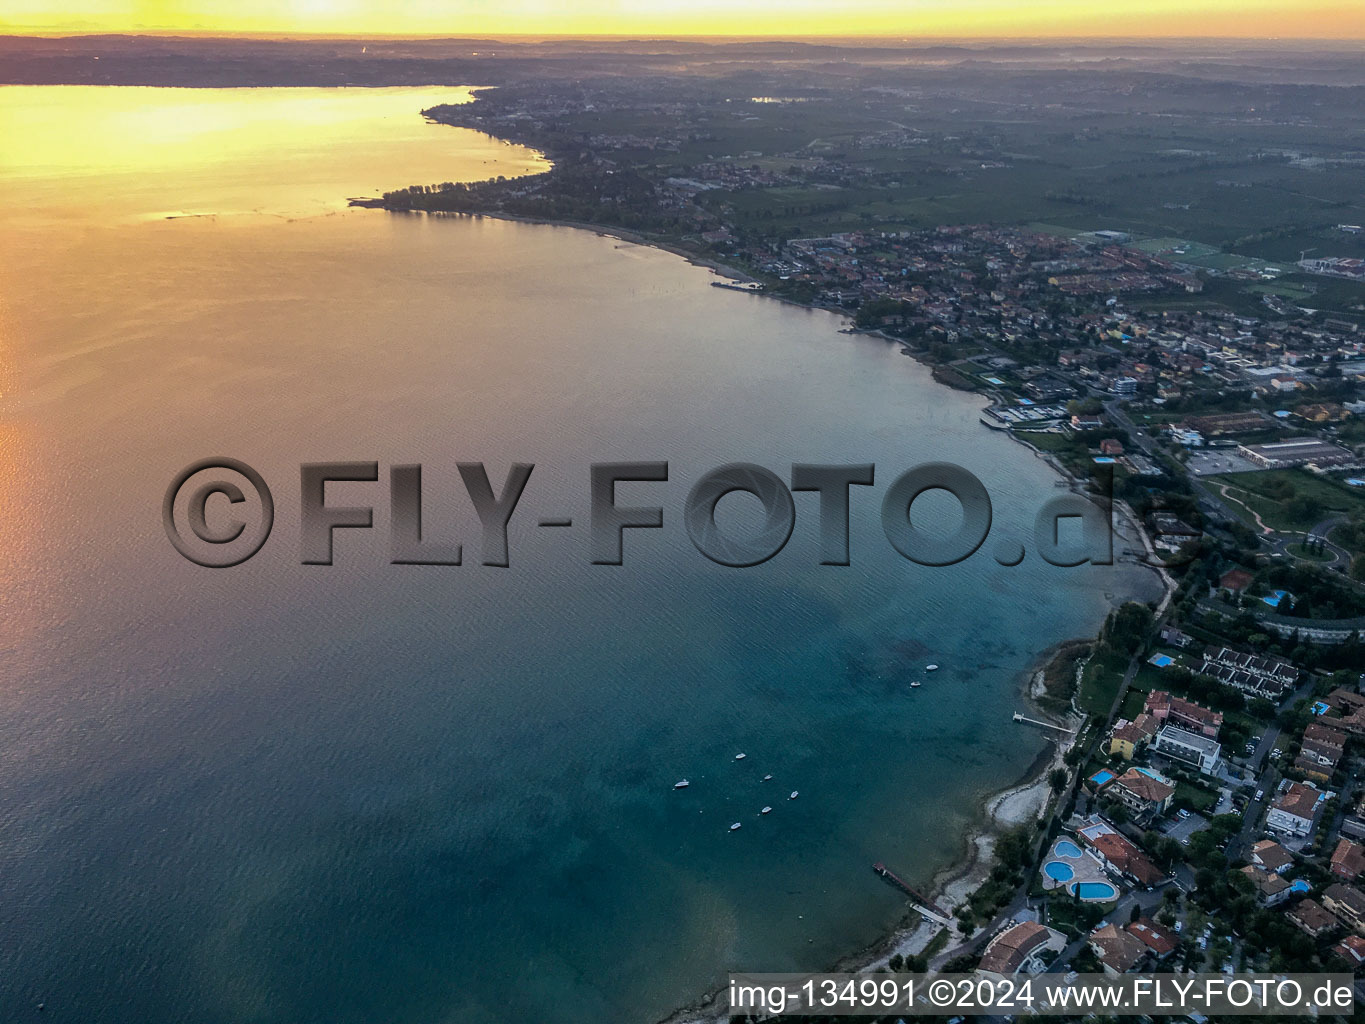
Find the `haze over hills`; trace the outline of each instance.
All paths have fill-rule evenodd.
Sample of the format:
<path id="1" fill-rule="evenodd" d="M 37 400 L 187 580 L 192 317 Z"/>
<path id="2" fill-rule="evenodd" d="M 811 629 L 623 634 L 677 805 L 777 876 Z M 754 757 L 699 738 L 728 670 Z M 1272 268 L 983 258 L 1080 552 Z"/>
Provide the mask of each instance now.
<path id="1" fill-rule="evenodd" d="M 500 83 L 518 78 L 665 72 L 716 75 L 774 67 L 845 76 L 861 68 L 874 68 L 881 74 L 900 68 L 985 65 L 1036 69 L 1084 67 L 1113 72 L 1133 71 L 1242 82 L 1365 85 L 1365 46 L 1356 41 L 1236 40 L 1112 40 L 980 41 L 705 39 L 415 39 L 315 38 L 283 39 L 146 35 L 92 35 L 61 37 L 0 36 L 0 82 L 7 84 L 110 84 L 179 86 L 384 85 Z"/>

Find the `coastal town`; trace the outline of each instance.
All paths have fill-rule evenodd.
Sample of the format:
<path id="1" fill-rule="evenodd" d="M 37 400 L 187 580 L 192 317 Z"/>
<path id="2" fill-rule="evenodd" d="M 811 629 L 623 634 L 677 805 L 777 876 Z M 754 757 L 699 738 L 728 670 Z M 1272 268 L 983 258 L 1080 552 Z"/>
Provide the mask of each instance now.
<path id="1" fill-rule="evenodd" d="M 910 906 L 910 927 L 869 970 L 979 972 L 1000 978 L 1030 973 L 1321 971 L 1365 973 L 1365 337 L 1365 273 L 1358 225 L 1337 221 L 1312 228 L 1319 256 L 1285 260 L 1194 239 L 1132 230 L 1123 218 L 1065 225 L 986 219 L 914 226 L 885 199 L 905 170 L 876 162 L 884 152 L 950 154 L 938 172 L 967 180 L 996 171 L 1001 144 L 950 145 L 943 132 L 901 124 L 837 145 L 718 158 L 708 102 L 675 92 L 667 99 L 631 94 L 673 133 L 586 130 L 613 108 L 611 85 L 588 96 L 546 88 L 428 112 L 429 117 L 545 148 L 557 162 L 550 174 L 512 182 L 416 187 L 385 195 L 386 208 L 567 220 L 672 248 L 722 271 L 717 285 L 831 310 L 849 317 L 849 329 L 899 346 L 946 386 L 983 395 L 982 423 L 1029 446 L 1080 493 L 1109 492 L 1135 533 L 1120 558 L 1154 567 L 1167 585 L 1164 602 L 1117 608 L 1096 642 L 1065 645 L 1042 674 L 1046 686 L 1014 728 L 1042 728 L 1058 755 L 1041 780 L 1046 795 L 1035 816 L 1000 830 L 963 886 L 922 894 L 880 862 L 876 872 Z M 804 105 L 770 100 L 743 109 L 787 112 Z"/>

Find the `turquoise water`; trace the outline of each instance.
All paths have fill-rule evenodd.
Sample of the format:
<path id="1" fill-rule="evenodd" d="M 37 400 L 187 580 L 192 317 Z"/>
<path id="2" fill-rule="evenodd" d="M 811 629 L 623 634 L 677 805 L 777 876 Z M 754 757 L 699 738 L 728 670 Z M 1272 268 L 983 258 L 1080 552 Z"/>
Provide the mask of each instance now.
<path id="1" fill-rule="evenodd" d="M 1075 844 L 1067 840 L 1063 839 L 1057 841 L 1054 847 L 1055 852 L 1062 856 L 1070 858 L 1079 858 L 1082 854 L 1081 849 Z"/>
<path id="2" fill-rule="evenodd" d="M 1073 888 L 1081 900 L 1100 902 L 1111 900 L 1117 897 L 1119 891 L 1112 885 L 1105 882 L 1079 882 Z"/>
<path id="3" fill-rule="evenodd" d="M 1106 770 L 1102 770 L 1090 776 L 1089 781 L 1101 786 L 1109 782 L 1115 777 L 1113 773 Z"/>
<path id="4" fill-rule="evenodd" d="M 1068 881 L 1074 877 L 1074 870 L 1068 865 L 1060 861 L 1049 861 L 1044 866 L 1044 870 L 1048 877 L 1061 882 Z"/>
<path id="5" fill-rule="evenodd" d="M 92 1024 L 654 1020 L 720 982 L 728 970 L 813 970 L 873 941 L 902 916 L 905 902 L 867 868 L 876 859 L 919 886 L 956 858 L 982 794 L 1012 782 L 1042 749 L 1037 732 L 1010 724 L 1022 672 L 1047 644 L 1096 630 L 1113 597 L 1146 580 L 1114 569 L 1000 568 L 984 553 L 948 570 L 904 563 L 880 532 L 879 497 L 895 472 L 925 460 L 961 461 L 986 482 L 996 506 L 993 535 L 1025 537 L 1054 477 L 1040 459 L 978 424 L 979 400 L 943 389 L 893 345 L 837 333 L 839 318 L 710 287 L 711 275 L 668 254 L 569 229 L 342 211 L 332 197 L 440 177 L 442 165 L 498 166 L 497 143 L 407 119 L 432 95 L 393 93 L 389 114 L 346 117 L 344 95 L 309 98 L 321 120 L 296 119 L 291 89 L 187 99 L 177 90 L 107 90 L 94 116 L 82 90 L 0 90 L 0 121 L 59 125 L 64 138 L 99 140 L 5 172 L 0 420 L 6 545 L 0 564 L 0 750 L 0 1020 L 23 1020 L 43 1001 L 51 1018 Z M 742 459 L 787 473 L 793 461 L 875 462 L 879 487 L 853 493 L 852 568 L 820 566 L 815 497 L 797 494 L 798 528 L 780 556 L 752 570 L 721 569 L 693 550 L 679 518 L 689 486 L 711 467 Z M 298 463 L 333 459 L 423 463 L 430 536 L 467 545 L 462 567 L 390 566 L 383 485 L 338 484 L 328 501 L 374 505 L 376 530 L 339 533 L 334 567 L 299 565 Z M 252 463 L 275 488 L 277 526 L 262 554 L 234 570 L 201 570 L 172 552 L 159 522 L 163 489 L 183 465 L 220 452 Z M 622 485 L 621 501 L 664 507 L 665 529 L 630 533 L 624 567 L 591 566 L 586 530 L 591 462 L 668 459 L 667 483 Z M 513 460 L 537 466 L 510 528 L 511 568 L 478 566 L 479 530 L 453 464 L 485 459 L 496 487 Z M 139 132 L 187 101 L 212 103 L 221 132 L 267 132 L 270 145 L 139 152 Z M 375 155 L 398 143 L 404 155 L 379 182 Z M 335 137 L 366 158 L 352 181 Z M 572 516 L 571 530 L 539 530 L 539 516 Z M 943 666 L 922 689 L 907 686 L 932 661 Z M 950 503 L 925 504 L 952 529 Z M 743 502 L 722 515 L 742 529 Z"/>

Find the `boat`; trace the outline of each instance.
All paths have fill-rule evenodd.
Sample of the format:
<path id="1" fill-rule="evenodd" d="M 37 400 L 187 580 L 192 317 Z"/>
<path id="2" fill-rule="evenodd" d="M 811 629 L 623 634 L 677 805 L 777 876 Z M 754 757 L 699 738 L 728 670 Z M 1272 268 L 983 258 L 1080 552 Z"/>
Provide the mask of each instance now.
<path id="1" fill-rule="evenodd" d="M 729 827 L 729 831 L 733 832 L 741 828 L 741 822 L 735 822 Z"/>
<path id="2" fill-rule="evenodd" d="M 927 665 L 925 670 L 930 672 L 939 670 L 939 665 L 932 663 Z"/>
<path id="3" fill-rule="evenodd" d="M 734 760 L 738 761 L 745 759 L 747 755 L 741 751 L 740 753 L 736 754 Z"/>
<path id="4" fill-rule="evenodd" d="M 911 688 L 918 688 L 922 686 L 921 681 L 915 680 L 909 684 Z"/>
<path id="5" fill-rule="evenodd" d="M 674 784 L 673 789 L 678 790 L 688 788 L 690 784 L 689 780 L 683 779 Z"/>
<path id="6" fill-rule="evenodd" d="M 797 798 L 800 792 L 793 790 L 789 796 L 789 800 L 793 800 Z"/>
<path id="7" fill-rule="evenodd" d="M 772 809 L 771 806 L 764 806 L 761 810 L 761 815 L 766 815 L 770 813 Z"/>
<path id="8" fill-rule="evenodd" d="M 771 781 L 773 777 L 771 774 L 764 774 L 762 781 Z"/>

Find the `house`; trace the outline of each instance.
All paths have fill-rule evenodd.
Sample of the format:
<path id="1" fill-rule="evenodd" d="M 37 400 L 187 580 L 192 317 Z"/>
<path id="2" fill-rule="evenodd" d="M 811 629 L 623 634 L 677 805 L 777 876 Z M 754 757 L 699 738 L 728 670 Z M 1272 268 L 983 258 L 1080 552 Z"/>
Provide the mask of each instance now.
<path id="1" fill-rule="evenodd" d="M 1078 414 L 1071 417 L 1070 424 L 1073 430 L 1080 431 L 1085 431 L 1099 429 L 1105 425 L 1102 416 L 1094 414 Z"/>
<path id="2" fill-rule="evenodd" d="M 1336 688 L 1325 698 L 1330 707 L 1341 714 L 1341 718 L 1332 719 L 1333 725 L 1354 735 L 1365 735 L 1365 697 L 1359 693 L 1341 688 Z"/>
<path id="3" fill-rule="evenodd" d="M 1108 749 L 1108 754 L 1121 756 L 1126 760 L 1133 760 L 1137 753 L 1157 734 L 1157 721 L 1151 716 L 1144 713 L 1139 715 L 1131 722 L 1125 719 L 1119 719 L 1111 734 Z"/>
<path id="4" fill-rule="evenodd" d="M 1101 964 L 1106 975 L 1117 976 L 1133 971 L 1149 959 L 1149 948 L 1141 939 L 1112 923 L 1105 923 L 1093 930 L 1088 939 L 1089 947 Z"/>
<path id="5" fill-rule="evenodd" d="M 1322 896 L 1322 904 L 1345 926 L 1358 934 L 1365 934 L 1365 894 L 1359 889 L 1343 883 L 1334 883 L 1325 890 Z"/>
<path id="6" fill-rule="evenodd" d="M 1330 858 L 1330 871 L 1335 876 L 1352 882 L 1365 871 L 1365 847 L 1343 838 L 1338 843 Z"/>
<path id="7" fill-rule="evenodd" d="M 1249 879 L 1253 886 L 1258 904 L 1267 907 L 1275 906 L 1289 899 L 1291 894 L 1290 882 L 1278 874 L 1270 873 L 1255 865 L 1245 865 L 1239 872 Z"/>
<path id="8" fill-rule="evenodd" d="M 1266 821 L 1266 829 L 1297 836 L 1310 836 L 1315 828 L 1329 794 L 1304 783 L 1288 782 L 1270 808 Z"/>
<path id="9" fill-rule="evenodd" d="M 1106 795 L 1119 801 L 1140 820 L 1147 821 L 1166 812 L 1169 808 L 1175 789 L 1174 783 L 1153 770 L 1133 767 L 1129 769 L 1111 783 L 1106 791 Z"/>
<path id="10" fill-rule="evenodd" d="M 1357 839 L 1365 839 L 1365 796 L 1362 797 L 1355 806 L 1342 820 L 1340 828 L 1341 833 Z"/>
<path id="11" fill-rule="evenodd" d="M 1169 725 L 1159 730 L 1152 748 L 1170 758 L 1194 768 L 1203 774 L 1216 776 L 1221 762 L 1221 745 L 1214 739 L 1173 726 Z"/>
<path id="12" fill-rule="evenodd" d="M 1147 522 L 1155 546 L 1175 550 L 1185 543 L 1198 539 L 1201 535 L 1198 530 L 1186 523 L 1175 514 L 1163 511 L 1150 513 L 1147 517 Z"/>
<path id="13" fill-rule="evenodd" d="M 1233 569 L 1223 574 L 1218 583 L 1218 588 L 1234 594 L 1239 594 L 1246 590 L 1254 580 L 1253 574 L 1241 569 Z"/>
<path id="14" fill-rule="evenodd" d="M 1118 457 L 1124 455 L 1124 448 L 1121 442 L 1116 439 L 1108 438 L 1100 441 L 1099 448 L 1102 455 L 1107 456 Z"/>
<path id="15" fill-rule="evenodd" d="M 1356 968 L 1365 962 L 1365 939 L 1355 935 L 1348 935 L 1340 942 L 1332 947 L 1332 952 L 1336 954 Z"/>
<path id="16" fill-rule="evenodd" d="M 1269 872 L 1283 874 L 1294 863 L 1292 854 L 1275 840 L 1263 839 L 1254 844 L 1251 849 L 1251 859 L 1254 864 Z"/>
<path id="17" fill-rule="evenodd" d="M 1299 753 L 1294 762 L 1294 767 L 1311 778 L 1325 783 L 1330 780 L 1344 752 L 1346 734 L 1340 730 L 1319 722 L 1311 722 L 1306 726 Z"/>
<path id="18" fill-rule="evenodd" d="M 1197 641 L 1186 633 L 1174 626 L 1166 625 L 1161 628 L 1160 635 L 1162 641 L 1175 647 L 1184 648 L 1193 647 Z"/>
<path id="19" fill-rule="evenodd" d="M 1254 655 L 1224 647 L 1207 646 L 1204 651 L 1202 663 L 1197 671 L 1220 682 L 1238 689 L 1251 696 L 1260 696 L 1277 700 L 1298 681 L 1298 670 L 1288 661 L 1272 656 Z"/>
<path id="20" fill-rule="evenodd" d="M 1305 728 L 1302 740 L 1303 749 L 1311 752 L 1313 756 L 1334 763 L 1339 760 L 1344 750 L 1347 736 L 1345 732 L 1328 723 L 1320 721 L 1311 721 Z"/>
<path id="21" fill-rule="evenodd" d="M 1079 833 L 1088 843 L 1090 855 L 1108 870 L 1146 888 L 1152 888 L 1165 877 L 1158 867 L 1133 843 L 1102 821 L 1101 826 L 1082 829 Z"/>
<path id="22" fill-rule="evenodd" d="M 1146 917 L 1142 917 L 1126 926 L 1125 931 L 1142 941 L 1155 960 L 1163 960 L 1176 950 L 1178 943 L 1178 936 L 1171 930 Z"/>
<path id="23" fill-rule="evenodd" d="M 979 965 L 979 970 L 1002 976 L 1024 973 L 1037 973 L 1046 966 L 1041 955 L 1048 951 L 1060 952 L 1066 946 L 1066 937 L 1061 933 L 1035 922 L 1022 922 L 1000 932 L 987 945 Z"/>
<path id="24" fill-rule="evenodd" d="M 1305 898 L 1286 911 L 1286 918 L 1297 927 L 1313 938 L 1319 938 L 1335 930 L 1338 926 L 1338 920 L 1313 898 Z"/>
<path id="25" fill-rule="evenodd" d="M 1169 692 L 1157 690 L 1148 694 L 1143 709 L 1163 725 L 1170 724 L 1212 738 L 1217 738 L 1223 722 L 1223 714 L 1189 701 L 1174 697 Z"/>

